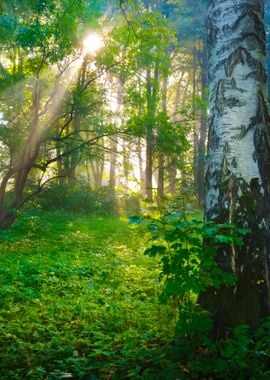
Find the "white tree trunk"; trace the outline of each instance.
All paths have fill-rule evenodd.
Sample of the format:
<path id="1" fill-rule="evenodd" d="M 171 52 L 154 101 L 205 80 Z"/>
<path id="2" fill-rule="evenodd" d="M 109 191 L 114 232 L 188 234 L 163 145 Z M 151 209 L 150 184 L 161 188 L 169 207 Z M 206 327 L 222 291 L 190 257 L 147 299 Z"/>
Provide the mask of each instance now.
<path id="1" fill-rule="evenodd" d="M 209 28 L 209 81 L 210 115 L 208 151 L 206 175 L 206 195 L 205 204 L 206 218 L 220 222 L 230 222 L 242 227 L 248 227 L 251 231 L 245 242 L 244 247 L 221 248 L 219 254 L 219 262 L 223 269 L 234 273 L 237 278 L 237 285 L 232 289 L 222 289 L 214 294 L 208 300 L 216 314 L 216 322 L 221 329 L 223 325 L 231 326 L 241 323 L 256 325 L 261 318 L 270 314 L 270 287 L 269 282 L 270 262 L 269 201 L 270 175 L 269 120 L 266 104 L 266 78 L 264 66 L 265 50 L 265 37 L 263 19 L 263 2 L 259 0 L 212 0 L 210 3 L 208 24 Z"/>

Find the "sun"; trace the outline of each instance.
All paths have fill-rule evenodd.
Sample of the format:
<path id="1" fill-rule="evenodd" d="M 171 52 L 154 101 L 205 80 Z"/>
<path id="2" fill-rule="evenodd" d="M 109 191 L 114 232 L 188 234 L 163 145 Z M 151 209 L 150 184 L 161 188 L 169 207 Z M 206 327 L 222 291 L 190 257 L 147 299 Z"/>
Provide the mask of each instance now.
<path id="1" fill-rule="evenodd" d="M 103 45 L 103 41 L 102 37 L 98 34 L 94 32 L 90 33 L 84 38 L 83 43 L 83 55 L 92 54 L 94 55 Z"/>

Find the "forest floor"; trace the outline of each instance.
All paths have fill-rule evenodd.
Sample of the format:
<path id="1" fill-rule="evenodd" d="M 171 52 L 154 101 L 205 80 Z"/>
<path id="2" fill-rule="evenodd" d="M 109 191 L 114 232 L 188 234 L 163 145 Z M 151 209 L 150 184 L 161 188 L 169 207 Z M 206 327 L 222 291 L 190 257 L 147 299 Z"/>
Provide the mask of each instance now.
<path id="1" fill-rule="evenodd" d="M 173 379 L 176 365 L 167 359 L 166 348 L 173 334 L 177 314 L 175 308 L 159 304 L 158 296 L 161 284 L 158 279 L 160 270 L 157 259 L 142 255 L 149 239 L 145 230 L 128 225 L 128 220 L 109 217 L 88 217 L 56 212 L 22 215 L 10 231 L 1 232 L 0 257 L 1 262 L 0 271 L 0 376 L 1 380 L 26 379 L 110 379 Z"/>

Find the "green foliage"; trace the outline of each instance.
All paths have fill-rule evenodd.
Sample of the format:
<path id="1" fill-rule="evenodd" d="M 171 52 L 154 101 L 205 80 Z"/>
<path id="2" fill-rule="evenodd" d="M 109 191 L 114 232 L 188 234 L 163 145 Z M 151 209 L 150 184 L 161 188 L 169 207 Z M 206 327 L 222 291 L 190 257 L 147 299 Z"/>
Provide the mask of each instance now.
<path id="1" fill-rule="evenodd" d="M 242 236 L 246 234 L 249 230 L 237 228 L 230 224 L 215 224 L 211 222 L 204 222 L 199 214 L 191 208 L 191 204 L 183 204 L 183 198 L 177 198 L 173 205 L 164 205 L 158 209 L 152 208 L 152 216 L 148 216 L 147 223 L 151 236 L 151 246 L 145 250 L 145 254 L 152 257 L 159 256 L 161 265 L 160 279 L 163 284 L 163 289 L 160 295 L 160 302 L 173 304 L 179 309 L 179 315 L 176 327 L 175 334 L 185 339 L 187 347 L 191 346 L 191 351 L 204 342 L 210 332 L 212 325 L 211 316 L 197 304 L 198 296 L 209 288 L 218 288 L 223 285 L 232 285 L 235 281 L 234 276 L 221 270 L 217 261 L 217 255 L 225 245 L 242 245 Z M 133 216 L 132 223 L 138 223 L 141 221 Z M 160 212 L 159 216 L 156 211 Z"/>
<path id="2" fill-rule="evenodd" d="M 142 9 L 131 9 L 128 14 L 129 23 L 127 25 L 126 20 L 120 19 L 117 24 L 112 30 L 108 36 L 106 42 L 106 47 L 101 62 L 106 66 L 110 66 L 117 63 L 121 68 L 121 73 L 125 73 L 129 75 L 137 74 L 139 70 L 143 70 L 153 68 L 158 65 L 160 72 L 164 75 L 168 74 L 170 59 L 168 52 L 175 40 L 175 34 L 168 22 L 159 11 L 146 11 Z M 120 70 L 116 65 L 115 70 Z"/>
<path id="3" fill-rule="evenodd" d="M 151 234 L 151 246 L 144 251 L 146 255 L 154 257 L 160 256 L 161 268 L 160 279 L 163 284 L 163 290 L 160 296 L 161 303 L 173 304 L 180 309 L 175 331 L 175 342 L 170 346 L 172 358 L 181 363 L 183 379 L 199 379 L 204 378 L 227 379 L 237 378 L 242 379 L 267 379 L 270 375 L 268 363 L 270 356 L 269 346 L 270 328 L 269 319 L 264 321 L 259 329 L 254 332 L 247 326 L 243 325 L 236 327 L 226 339 L 215 343 L 209 338 L 212 325 L 211 316 L 197 304 L 197 297 L 209 287 L 217 288 L 223 285 L 231 285 L 236 281 L 231 274 L 222 271 L 217 265 L 217 256 L 224 246 L 231 245 L 238 246 L 243 244 L 242 237 L 250 231 L 230 224 L 215 224 L 211 222 L 205 222 L 186 204 L 179 205 L 182 200 L 178 197 L 178 204 L 168 207 L 165 215 L 163 207 L 161 216 L 156 215 L 148 220 L 148 229 Z M 131 223 L 140 223 L 141 221 L 133 215 Z"/>
<path id="4" fill-rule="evenodd" d="M 174 123 L 170 122 L 168 115 L 164 112 L 160 112 L 156 117 L 155 121 L 157 128 L 157 134 L 156 141 L 157 147 L 156 149 L 160 152 L 167 155 L 168 157 L 173 156 L 179 155 L 184 152 L 187 151 L 190 146 L 190 144 L 187 138 L 187 134 L 181 123 Z"/>
<path id="5" fill-rule="evenodd" d="M 215 224 L 212 222 L 205 222 L 199 218 L 191 217 L 194 212 L 187 205 L 178 205 L 169 207 L 166 214 L 160 217 L 151 219 L 148 228 L 152 234 L 152 245 L 146 249 L 145 254 L 152 256 L 161 255 L 162 270 L 161 275 L 165 280 L 165 286 L 161 298 L 165 303 L 170 297 L 182 299 L 188 294 L 198 295 L 209 287 L 213 287 L 217 288 L 225 284 L 234 284 L 234 278 L 230 273 L 225 273 L 219 268 L 216 258 L 218 250 L 222 245 L 232 244 L 239 245 L 242 243 L 241 236 L 247 233 L 247 230 L 238 228 L 229 224 Z"/>
<path id="6" fill-rule="evenodd" d="M 270 323 L 269 318 L 262 322 L 261 327 L 255 332 L 250 329 L 249 326 L 243 325 L 239 326 L 232 330 L 231 336 L 220 342 L 213 342 L 205 337 L 204 342 L 195 350 L 187 352 L 186 347 L 181 346 L 179 341 L 178 354 L 183 355 L 185 349 L 185 355 L 189 356 L 190 361 L 187 366 L 187 370 L 194 379 L 206 378 L 225 379 L 249 379 L 253 380 L 260 379 L 268 379 L 270 374 L 268 362 L 269 364 L 270 353 L 269 349 L 270 345 Z"/>
<path id="7" fill-rule="evenodd" d="M 35 201 L 35 206 L 47 211 L 58 210 L 63 210 L 67 212 L 90 214 L 91 215 L 113 215 L 117 210 L 115 197 L 110 188 L 104 187 L 94 190 L 87 186 L 79 186 L 79 185 L 71 187 L 63 184 L 61 185 L 54 185 L 43 189 Z"/>
<path id="8" fill-rule="evenodd" d="M 44 214 L 36 213 L 23 216 L 17 220 L 13 229 L 1 233 L 0 304 L 0 376 L 2 380 L 29 379 L 59 379 L 69 377 L 75 379 L 108 379 L 135 378 L 146 371 L 150 374 L 161 373 L 166 364 L 164 349 L 166 341 L 173 331 L 173 314 L 166 315 L 160 308 L 157 297 L 159 285 L 157 281 L 158 271 L 153 269 L 152 261 L 142 255 L 145 238 L 143 233 L 132 232 L 126 222 L 111 218 L 99 218 L 93 219 L 55 212 Z"/>
<path id="9" fill-rule="evenodd" d="M 169 305 L 160 305 L 158 298 L 163 284 L 158 279 L 161 268 L 156 258 L 142 255 L 143 249 L 149 236 L 141 226 L 135 227 L 115 218 L 93 218 L 60 212 L 21 214 L 11 231 L 1 231 L 0 270 L 0 371 L 2 380 L 27 379 L 31 380 L 90 379 L 135 379 L 220 379 L 269 379 L 270 321 L 266 320 L 255 333 L 246 326 L 237 327 L 225 341 L 213 342 L 208 338 L 209 322 L 208 314 L 196 307 L 196 297 L 190 295 L 174 306 L 171 295 Z M 178 308 L 182 317 L 176 326 Z M 166 255 L 163 249 L 157 249 L 155 253 Z M 175 325 L 177 334 L 173 340 Z M 214 231 L 205 234 L 213 236 Z M 153 233 L 154 224 L 150 229 Z"/>

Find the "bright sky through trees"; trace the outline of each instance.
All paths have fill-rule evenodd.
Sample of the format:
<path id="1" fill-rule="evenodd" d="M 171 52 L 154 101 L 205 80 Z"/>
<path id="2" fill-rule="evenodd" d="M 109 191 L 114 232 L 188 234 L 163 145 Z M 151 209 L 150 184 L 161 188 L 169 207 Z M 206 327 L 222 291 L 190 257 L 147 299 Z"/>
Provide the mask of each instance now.
<path id="1" fill-rule="evenodd" d="M 103 45 L 103 40 L 101 36 L 95 32 L 91 32 L 84 38 L 83 43 L 83 55 L 89 54 L 93 54 L 94 55 Z"/>

